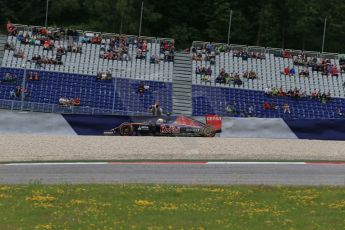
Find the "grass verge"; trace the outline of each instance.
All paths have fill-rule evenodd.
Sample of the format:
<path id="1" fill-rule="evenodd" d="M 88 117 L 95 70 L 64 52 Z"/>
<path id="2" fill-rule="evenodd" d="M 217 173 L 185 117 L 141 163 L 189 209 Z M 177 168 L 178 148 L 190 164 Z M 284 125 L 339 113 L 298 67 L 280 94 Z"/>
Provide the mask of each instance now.
<path id="1" fill-rule="evenodd" d="M 0 185 L 0 229 L 195 229 L 309 229 L 344 229 L 345 223 L 345 188 L 337 187 L 278 187 L 256 186 L 233 186 L 229 187 L 211 186 L 136 185 L 56 185 L 52 186 L 36 184 L 14 186 Z"/>

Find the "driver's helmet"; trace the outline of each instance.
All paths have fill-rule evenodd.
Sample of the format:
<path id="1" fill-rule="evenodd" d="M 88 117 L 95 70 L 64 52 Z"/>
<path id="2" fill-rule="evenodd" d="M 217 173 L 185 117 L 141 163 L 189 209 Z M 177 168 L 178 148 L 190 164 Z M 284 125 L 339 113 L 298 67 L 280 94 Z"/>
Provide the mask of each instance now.
<path id="1" fill-rule="evenodd" d="M 164 124 L 165 123 L 164 119 L 160 118 L 158 119 L 157 119 L 156 123 L 159 124 Z"/>

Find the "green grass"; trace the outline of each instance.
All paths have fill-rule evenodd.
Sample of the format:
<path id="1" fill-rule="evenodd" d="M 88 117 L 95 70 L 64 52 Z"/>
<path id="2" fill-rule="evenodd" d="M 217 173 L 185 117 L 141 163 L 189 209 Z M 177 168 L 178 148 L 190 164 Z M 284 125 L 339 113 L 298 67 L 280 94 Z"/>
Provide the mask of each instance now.
<path id="1" fill-rule="evenodd" d="M 125 185 L 64 185 L 48 186 L 37 184 L 23 186 L 0 186 L 0 229 L 105 229 L 228 229 L 328 229 L 345 229 L 345 188 L 337 187 L 277 187 L 255 186 L 235 186 L 229 187 L 201 186 Z"/>

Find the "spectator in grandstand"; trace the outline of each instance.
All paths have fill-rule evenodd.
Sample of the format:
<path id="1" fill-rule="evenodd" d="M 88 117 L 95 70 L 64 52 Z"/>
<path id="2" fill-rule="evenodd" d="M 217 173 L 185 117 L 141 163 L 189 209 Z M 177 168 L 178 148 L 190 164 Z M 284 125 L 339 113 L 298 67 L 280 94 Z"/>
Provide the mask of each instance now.
<path id="1" fill-rule="evenodd" d="M 75 44 L 72 48 L 72 53 L 77 53 L 81 54 L 82 52 L 82 45 L 80 44 L 76 45 Z"/>
<path id="2" fill-rule="evenodd" d="M 235 110 L 233 106 L 231 104 L 227 104 L 229 105 L 226 107 L 226 112 L 231 115 L 234 115 L 235 114 Z"/>
<path id="3" fill-rule="evenodd" d="M 327 97 L 326 93 L 322 93 L 320 98 L 320 102 L 324 104 L 327 103 Z"/>
<path id="4" fill-rule="evenodd" d="M 294 65 L 300 66 L 304 66 L 307 65 L 308 60 L 307 59 L 306 55 L 303 54 L 305 53 L 302 53 L 298 55 L 297 58 L 294 59 Z"/>
<path id="5" fill-rule="evenodd" d="M 255 110 L 255 105 L 252 105 L 248 107 L 248 114 L 247 112 L 248 116 L 248 117 L 252 117 L 256 115 L 254 114 Z"/>
<path id="6" fill-rule="evenodd" d="M 156 103 L 152 105 L 149 107 L 149 111 L 151 112 L 153 116 L 161 116 L 163 112 L 162 108 L 160 106 L 159 102 L 156 102 Z"/>
<path id="7" fill-rule="evenodd" d="M 240 80 L 240 76 L 237 72 L 234 76 L 233 81 L 234 85 L 236 85 L 241 86 L 243 83 L 241 79 Z"/>
<path id="8" fill-rule="evenodd" d="M 204 82 L 211 82 L 211 76 L 206 74 L 201 74 L 201 81 Z"/>
<path id="9" fill-rule="evenodd" d="M 10 92 L 10 99 L 14 99 L 17 98 L 16 92 L 13 88 Z"/>
<path id="10" fill-rule="evenodd" d="M 43 35 L 44 36 L 48 35 L 48 30 L 44 27 L 40 28 L 40 30 L 38 32 L 39 35 Z"/>
<path id="11" fill-rule="evenodd" d="M 266 96 L 272 96 L 272 91 L 271 87 L 266 87 L 264 92 Z"/>
<path id="12" fill-rule="evenodd" d="M 280 88 L 279 89 L 277 95 L 278 97 L 282 97 L 286 96 L 286 94 L 283 89 L 282 87 Z"/>
<path id="13" fill-rule="evenodd" d="M 274 96 L 278 96 L 279 90 L 278 88 L 274 87 L 272 89 L 272 95 Z"/>
<path id="14" fill-rule="evenodd" d="M 306 69 L 302 70 L 299 72 L 299 77 L 309 77 L 309 71 Z"/>
<path id="15" fill-rule="evenodd" d="M 136 55 L 136 59 L 143 60 L 147 59 L 146 58 L 146 52 L 144 52 L 139 49 L 138 48 Z"/>
<path id="16" fill-rule="evenodd" d="M 252 70 L 249 72 L 244 72 L 243 76 L 244 78 L 253 80 L 257 78 L 257 77 L 256 73 Z"/>
<path id="17" fill-rule="evenodd" d="M 200 66 L 197 66 L 195 72 L 196 75 L 201 74 L 201 71 Z"/>
<path id="18" fill-rule="evenodd" d="M 290 76 L 295 76 L 296 73 L 294 68 L 291 68 L 290 71 Z"/>
<path id="19" fill-rule="evenodd" d="M 54 48 L 53 45 L 54 47 L 53 43 L 54 44 L 52 40 L 45 40 L 43 46 L 43 50 L 50 50 Z"/>
<path id="20" fill-rule="evenodd" d="M 282 57 L 285 58 L 292 58 L 292 56 L 290 52 L 291 51 L 285 50 L 283 51 L 282 52 Z"/>
<path id="21" fill-rule="evenodd" d="M 70 98 L 70 99 L 66 97 L 61 97 L 59 100 L 59 105 L 62 106 L 79 106 L 81 105 L 81 101 L 80 98 Z"/>
<path id="22" fill-rule="evenodd" d="M 18 98 L 22 95 L 21 94 L 22 91 L 20 86 L 17 86 L 15 90 L 15 94 L 16 98 Z"/>
<path id="23" fill-rule="evenodd" d="M 94 44 L 101 44 L 102 42 L 102 38 L 100 34 L 95 34 L 97 35 L 91 38 L 91 43 Z"/>
<path id="24" fill-rule="evenodd" d="M 318 91 L 315 89 L 313 90 L 311 95 L 312 99 L 317 99 L 318 95 Z"/>
<path id="25" fill-rule="evenodd" d="M 285 67 L 281 73 L 282 74 L 284 74 L 286 76 L 290 75 L 290 71 L 289 67 Z"/>
<path id="26" fill-rule="evenodd" d="M 112 73 L 111 75 L 110 71 L 103 71 L 105 72 L 101 72 L 97 74 L 96 79 L 97 80 L 106 81 L 108 80 L 112 80 Z"/>
<path id="27" fill-rule="evenodd" d="M 209 76 L 213 75 L 212 74 L 212 70 L 210 66 L 209 66 L 206 71 L 206 75 Z"/>
<path id="28" fill-rule="evenodd" d="M 160 61 L 158 56 L 154 54 L 152 55 L 151 55 L 150 59 L 150 63 L 153 64 L 159 64 Z"/>
<path id="29" fill-rule="evenodd" d="M 15 52 L 13 56 L 17 58 L 23 59 L 24 57 L 24 52 L 20 49 L 16 52 Z"/>
<path id="30" fill-rule="evenodd" d="M 272 110 L 273 109 L 272 105 L 268 102 L 267 101 L 263 103 L 263 109 L 266 110 Z"/>
<path id="31" fill-rule="evenodd" d="M 337 77 L 339 76 L 339 72 L 337 67 L 338 66 L 334 65 L 331 70 L 331 75 Z"/>
<path id="32" fill-rule="evenodd" d="M 29 72 L 27 76 L 27 79 L 30 81 L 39 81 L 40 79 L 38 72 Z"/>
<path id="33" fill-rule="evenodd" d="M 220 72 L 219 76 L 224 77 L 225 77 L 226 73 L 224 68 L 222 68 Z"/>
<path id="34" fill-rule="evenodd" d="M 139 87 L 138 92 L 141 94 L 143 94 L 149 91 L 150 86 L 142 82 L 139 84 Z"/>
<path id="35" fill-rule="evenodd" d="M 288 103 L 285 103 L 283 106 L 284 113 L 288 113 L 291 114 L 291 112 L 290 107 Z"/>
<path id="36" fill-rule="evenodd" d="M 7 32 L 9 36 L 16 36 L 17 34 L 17 30 L 15 26 L 9 21 L 8 20 L 6 27 Z"/>
<path id="37" fill-rule="evenodd" d="M 6 73 L 4 77 L 3 76 L 3 81 L 1 82 L 8 83 L 15 83 L 17 80 L 17 76 L 14 74 Z"/>
<path id="38" fill-rule="evenodd" d="M 340 117 L 344 117 L 345 115 L 345 114 L 341 108 L 339 107 L 337 107 L 335 113 L 336 116 Z"/>
<path id="39" fill-rule="evenodd" d="M 67 51 L 66 50 L 65 48 L 60 45 L 57 47 L 57 51 L 55 52 L 62 54 L 60 55 L 65 55 Z"/>
<path id="40" fill-rule="evenodd" d="M 140 94 L 144 94 L 145 90 L 144 85 L 143 83 L 140 83 L 138 91 Z"/>
<path id="41" fill-rule="evenodd" d="M 227 82 L 227 80 L 229 77 L 228 73 L 223 73 L 225 74 L 221 74 L 215 79 L 215 83 L 222 84 L 226 84 Z"/>
<path id="42" fill-rule="evenodd" d="M 196 54 L 194 53 L 192 57 L 192 60 L 197 61 L 202 61 L 203 59 L 203 57 L 201 53 Z"/>
<path id="43" fill-rule="evenodd" d="M 7 42 L 4 47 L 5 50 L 10 50 L 14 51 L 15 49 L 15 43 L 14 45 L 13 40 L 11 43 Z"/>

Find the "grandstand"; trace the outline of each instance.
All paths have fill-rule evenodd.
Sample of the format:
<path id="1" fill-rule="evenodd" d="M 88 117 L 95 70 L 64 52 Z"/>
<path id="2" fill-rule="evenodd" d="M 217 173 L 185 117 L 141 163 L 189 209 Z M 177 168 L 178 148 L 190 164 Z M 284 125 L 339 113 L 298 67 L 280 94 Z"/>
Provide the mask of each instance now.
<path id="1" fill-rule="evenodd" d="M 213 114 L 217 114 L 225 116 L 243 116 L 250 115 L 258 117 L 307 118 L 333 118 L 338 117 L 336 110 L 345 107 L 343 81 L 344 83 L 344 76 L 339 70 L 340 65 L 339 61 L 338 54 L 327 53 L 322 54 L 314 52 L 305 52 L 293 50 L 286 50 L 258 47 L 249 47 L 237 45 L 227 46 L 223 44 L 214 44 L 202 42 L 194 42 L 192 49 L 191 55 L 193 55 L 193 115 Z M 319 71 L 313 71 L 313 67 L 306 67 L 295 63 L 302 55 L 306 56 L 308 62 L 316 58 L 317 62 L 321 62 L 324 59 L 328 59 L 331 65 L 335 65 L 338 70 L 338 76 L 332 76 L 332 74 L 325 74 Z M 300 92 L 304 92 L 304 98 L 296 100 L 290 97 L 276 96 L 267 96 L 263 92 L 269 88 L 273 88 L 282 89 L 283 92 L 296 89 Z M 223 69 L 226 73 L 239 74 L 240 84 L 235 84 L 231 81 L 225 84 L 217 83 L 217 79 L 221 74 Z M 319 92 L 328 93 L 333 96 L 330 102 L 324 103 L 316 99 L 309 99 L 315 89 Z M 265 110 L 262 105 L 265 102 L 278 106 L 276 110 Z M 283 72 L 285 67 L 294 68 L 295 74 L 286 76 Z M 210 74 L 202 74 L 196 73 L 197 68 L 210 68 Z M 254 79 L 245 78 L 244 73 L 253 71 L 257 77 Z M 283 108 L 286 103 L 290 106 L 291 113 L 285 113 Z M 226 109 L 229 104 L 233 110 L 238 112 L 229 114 Z M 302 71 L 309 73 L 309 77 L 299 76 Z M 248 107 L 254 107 L 254 113 L 248 114 Z M 246 57 L 239 55 L 239 53 L 245 53 Z M 285 58 L 283 54 L 289 54 Z"/>
<path id="2" fill-rule="evenodd" d="M 11 50 L 5 50 L 1 68 L 1 81 L 6 74 L 16 75 L 16 82 L 2 83 L 0 87 L 0 96 L 2 100 L 2 107 L 18 107 L 35 111 L 66 112 L 80 113 L 135 114 L 145 113 L 150 104 L 158 100 L 167 112 L 172 111 L 171 93 L 172 89 L 172 70 L 173 64 L 163 47 L 168 42 L 173 44 L 173 39 L 166 39 L 142 37 L 138 38 L 134 36 L 121 35 L 125 37 L 126 59 L 103 58 L 100 53 L 109 49 L 111 39 L 120 35 L 78 31 L 79 36 L 71 38 L 67 36 L 53 40 L 55 46 L 50 50 L 45 49 L 44 45 L 26 44 L 18 39 L 19 36 L 8 36 L 7 42 L 15 47 Z M 80 46 L 82 52 L 65 52 L 61 59 L 62 64 L 46 64 L 38 67 L 32 59 L 38 56 L 54 59 L 58 48 L 67 49 L 68 46 L 76 47 Z M 45 39 L 49 36 L 44 36 L 37 33 L 42 28 L 30 26 L 15 25 L 20 36 L 24 37 Z M 18 101 L 10 102 L 10 92 L 17 86 L 22 86 L 24 83 L 28 94 L 23 106 Z M 62 108 L 57 105 L 60 97 L 81 98 L 81 106 L 77 108 Z M 31 72 L 39 72 L 40 82 L 23 81 L 24 69 L 26 75 Z M 114 78 L 110 81 L 100 82 L 96 80 L 96 75 L 102 72 L 110 72 Z M 144 58 L 137 58 L 138 44 L 141 40 L 147 44 Z M 143 94 L 138 93 L 138 88 L 141 83 L 149 87 L 148 91 Z M 96 36 L 101 36 L 102 40 L 99 45 L 85 40 L 91 41 Z M 26 58 L 18 58 L 13 55 L 19 50 L 24 52 Z M 58 28 L 48 28 L 48 31 L 58 31 Z M 159 58 L 153 62 L 152 57 Z M 116 47 L 119 49 L 124 47 Z"/>
<path id="3" fill-rule="evenodd" d="M 340 70 L 341 65 L 338 54 L 310 52 L 269 48 L 219 44 L 206 42 L 193 42 L 190 54 L 174 53 L 174 39 L 164 38 L 140 37 L 78 30 L 69 35 L 69 31 L 48 27 L 49 34 L 40 27 L 20 25 L 15 25 L 18 31 L 16 36 L 9 35 L 0 39 L 0 46 L 4 47 L 6 41 L 13 49 L 0 50 L 1 69 L 0 74 L 0 108 L 50 112 L 98 114 L 146 114 L 150 104 L 159 101 L 166 112 L 199 116 L 207 114 L 218 114 L 224 116 L 249 116 L 275 118 L 338 118 L 340 113 L 345 106 L 343 82 L 345 77 Z M 57 104 L 60 98 L 79 98 L 81 102 L 80 106 L 62 107 Z M 277 95 L 267 95 L 273 88 L 285 93 L 297 90 L 300 98 Z M 110 72 L 112 79 L 105 81 L 97 81 L 96 74 Z M 331 96 L 332 100 L 321 98 L 311 98 L 315 90 Z M 22 77 L 37 72 L 40 77 L 40 81 L 32 81 Z M 137 90 L 142 83 L 149 89 L 144 94 Z M 39 65 L 35 60 L 38 56 L 49 61 Z M 7 75 L 16 76 L 9 82 L 3 82 Z M 332 69 L 318 70 L 319 63 Z M 17 88 L 21 93 L 15 98 L 12 91 Z M 264 102 L 273 105 L 271 109 L 263 108 Z M 15 57 L 19 51 L 23 51 L 24 57 Z M 199 72 L 205 66 L 205 72 Z M 57 54 L 61 51 L 60 60 Z M 290 107 L 287 113 L 286 106 Z"/>

